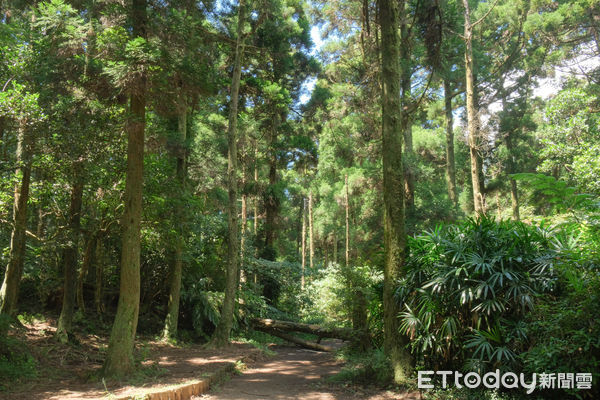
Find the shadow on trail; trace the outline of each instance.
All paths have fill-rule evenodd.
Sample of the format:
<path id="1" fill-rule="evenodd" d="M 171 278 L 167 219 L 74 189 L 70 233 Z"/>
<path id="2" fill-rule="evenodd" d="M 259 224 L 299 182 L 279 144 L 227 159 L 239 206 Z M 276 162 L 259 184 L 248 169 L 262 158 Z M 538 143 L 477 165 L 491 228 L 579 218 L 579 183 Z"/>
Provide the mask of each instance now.
<path id="1" fill-rule="evenodd" d="M 264 399 L 280 400 L 289 399 L 318 400 L 337 400 L 354 399 L 387 400 L 395 399 L 412 400 L 418 399 L 418 393 L 406 394 L 406 395 L 382 391 L 351 388 L 328 383 L 327 378 L 333 376 L 342 369 L 343 363 L 336 360 L 332 354 L 286 346 L 276 346 L 277 355 L 264 361 L 256 363 L 240 375 L 235 377 L 214 389 L 209 394 L 194 398 L 198 400 L 241 400 Z"/>

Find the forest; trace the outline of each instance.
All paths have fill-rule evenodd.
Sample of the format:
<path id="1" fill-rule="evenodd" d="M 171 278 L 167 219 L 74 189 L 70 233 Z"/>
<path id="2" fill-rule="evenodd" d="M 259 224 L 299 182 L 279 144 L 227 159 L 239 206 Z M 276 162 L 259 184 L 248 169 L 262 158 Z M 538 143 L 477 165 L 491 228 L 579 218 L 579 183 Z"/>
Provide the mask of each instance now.
<path id="1" fill-rule="evenodd" d="M 0 399 L 93 398 L 61 395 L 51 385 L 67 387 L 66 381 L 101 389 L 100 397 L 123 385 L 145 385 L 173 374 L 164 363 L 144 361 L 152 354 L 206 354 L 217 357 L 257 348 L 264 354 L 291 343 L 325 353 L 341 367 L 326 385 L 372 391 L 382 398 L 469 399 L 599 399 L 600 377 L 600 0 L 4 0 L 0 1 L 0 341 Z M 538 376 L 533 394 L 521 385 L 492 388 L 461 386 L 434 371 Z M 322 399 L 372 398 L 355 392 Z M 261 398 L 312 398 L 288 394 Z"/>

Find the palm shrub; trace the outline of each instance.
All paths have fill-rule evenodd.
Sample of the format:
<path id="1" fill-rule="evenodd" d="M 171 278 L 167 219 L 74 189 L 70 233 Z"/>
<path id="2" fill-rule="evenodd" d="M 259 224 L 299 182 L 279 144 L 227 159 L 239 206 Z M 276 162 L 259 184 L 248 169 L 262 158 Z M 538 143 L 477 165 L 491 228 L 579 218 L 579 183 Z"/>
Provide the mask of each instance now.
<path id="1" fill-rule="evenodd" d="M 553 230 L 540 226 L 531 226 L 519 222 L 499 221 L 484 217 L 475 220 L 471 219 L 457 225 L 439 226 L 434 230 L 409 239 L 406 273 L 396 292 L 397 300 L 404 305 L 405 310 L 401 315 L 401 330 L 411 338 L 412 349 L 417 358 L 427 366 L 437 369 L 464 369 L 477 371 L 514 369 L 519 362 L 518 356 L 527 344 L 527 331 L 523 316 L 534 307 L 535 294 L 553 289 L 556 281 L 554 270 L 556 257 L 552 242 Z"/>

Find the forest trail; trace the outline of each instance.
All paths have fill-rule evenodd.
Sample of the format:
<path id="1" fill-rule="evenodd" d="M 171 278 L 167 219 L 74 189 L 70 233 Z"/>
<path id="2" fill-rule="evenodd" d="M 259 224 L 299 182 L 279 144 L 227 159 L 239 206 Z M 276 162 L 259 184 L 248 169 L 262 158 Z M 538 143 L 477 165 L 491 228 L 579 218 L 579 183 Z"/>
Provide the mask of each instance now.
<path id="1" fill-rule="evenodd" d="M 214 388 L 207 394 L 195 397 L 194 400 L 247 400 L 258 399 L 281 400 L 285 399 L 322 400 L 364 399 L 369 400 L 416 400 L 420 397 L 417 393 L 400 394 L 387 391 L 366 389 L 361 387 L 348 387 L 337 384 L 327 383 L 326 378 L 338 373 L 342 368 L 343 362 L 336 360 L 332 353 L 319 352 L 301 348 L 281 345 L 273 347 L 277 355 L 256 363 L 239 375 L 221 385 Z"/>

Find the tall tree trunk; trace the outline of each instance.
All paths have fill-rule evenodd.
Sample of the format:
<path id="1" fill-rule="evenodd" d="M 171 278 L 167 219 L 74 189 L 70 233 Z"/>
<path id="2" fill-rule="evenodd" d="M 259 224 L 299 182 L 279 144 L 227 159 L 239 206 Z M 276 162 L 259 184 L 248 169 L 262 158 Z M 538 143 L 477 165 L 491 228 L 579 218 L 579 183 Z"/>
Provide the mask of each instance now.
<path id="1" fill-rule="evenodd" d="M 86 241 L 82 263 L 82 265 L 78 276 L 77 283 L 77 305 L 79 309 L 82 313 L 85 313 L 84 288 L 84 284 L 88 273 L 92 265 L 94 258 L 94 251 L 96 244 L 96 239 L 97 233 L 92 233 Z"/>
<path id="2" fill-rule="evenodd" d="M 305 285 L 305 280 L 306 258 L 306 211 L 305 213 L 306 207 L 306 202 L 304 198 L 302 200 L 302 222 L 301 245 L 301 288 L 303 289 Z"/>
<path id="3" fill-rule="evenodd" d="M 350 258 L 350 243 L 349 212 L 349 191 L 348 176 L 346 173 L 345 178 L 345 265 L 347 270 L 349 268 Z"/>
<path id="4" fill-rule="evenodd" d="M 445 78 L 444 81 L 445 105 L 446 138 L 446 172 L 447 188 L 449 197 L 455 208 L 458 206 L 458 199 L 456 183 L 456 175 L 455 158 L 454 143 L 453 120 L 452 95 L 451 85 L 449 79 Z"/>
<path id="5" fill-rule="evenodd" d="M 470 156 L 470 167 L 473 192 L 474 207 L 476 215 L 482 215 L 485 213 L 483 199 L 481 176 L 482 166 L 480 154 L 480 123 L 479 118 L 475 83 L 474 74 L 474 67 L 472 43 L 472 27 L 470 17 L 470 8 L 468 0 L 463 0 L 464 12 L 464 26 L 465 54 L 466 88 L 467 117 L 468 133 L 468 140 Z"/>
<path id="6" fill-rule="evenodd" d="M 309 191 L 308 204 L 308 211 L 309 233 L 309 254 L 310 260 L 309 265 L 311 271 L 314 271 L 314 241 L 313 218 L 313 200 L 312 191 Z"/>
<path id="7" fill-rule="evenodd" d="M 415 189 L 413 167 L 414 157 L 412 131 L 412 122 L 408 112 L 403 112 L 404 117 L 401 122 L 404 142 L 404 159 L 405 205 L 406 215 L 411 218 L 414 208 L 414 191 Z M 411 102 L 411 78 L 412 74 L 411 67 L 411 35 L 410 30 L 405 19 L 400 20 L 400 31 L 401 36 L 400 45 L 401 91 L 401 106 L 404 111 L 408 110 L 412 107 Z M 400 10 L 401 14 L 405 14 L 405 10 Z M 402 6 L 407 7 L 404 1 Z"/>
<path id="8" fill-rule="evenodd" d="M 176 209 L 174 210 L 176 230 L 178 230 L 175 245 L 170 276 L 170 290 L 166 317 L 162 335 L 164 340 L 175 339 L 177 334 L 179 309 L 183 263 L 183 252 L 185 237 L 185 233 L 183 229 L 184 223 L 184 204 L 183 200 L 186 190 L 186 161 L 187 147 L 186 143 L 187 139 L 187 104 L 182 96 L 182 100 L 179 108 L 178 124 L 179 142 L 184 150 L 179 152 L 177 156 L 176 177 L 181 197 L 175 201 Z"/>
<path id="9" fill-rule="evenodd" d="M 16 174 L 18 181 L 15 185 L 14 193 L 13 214 L 13 228 L 10 243 L 9 261 L 5 273 L 3 282 L 0 291 L 0 314 L 6 314 L 14 317 L 17 310 L 17 306 L 20 282 L 23 270 L 26 246 L 27 210 L 27 204 L 29 197 L 29 191 L 31 172 L 31 147 L 32 145 L 30 135 L 26 128 L 27 122 L 23 120 L 20 123 L 17 134 L 17 144 L 16 157 L 17 167 Z"/>
<path id="10" fill-rule="evenodd" d="M 407 340 L 404 336 L 399 334 L 399 322 L 398 315 L 401 309 L 394 298 L 395 284 L 402 273 L 405 256 L 406 237 L 405 231 L 403 191 L 404 185 L 402 155 L 403 134 L 401 124 L 402 113 L 400 93 L 400 82 L 401 78 L 398 30 L 400 21 L 405 15 L 399 16 L 399 10 L 404 13 L 404 1 L 379 0 L 379 17 L 382 35 L 381 42 L 382 71 L 381 76 L 383 90 L 382 97 L 383 176 L 384 204 L 384 242 L 385 252 L 383 297 L 384 317 L 384 348 L 391 361 L 394 374 L 394 380 L 398 383 L 406 383 L 412 371 L 412 357 L 406 348 Z"/>
<path id="11" fill-rule="evenodd" d="M 333 261 L 336 265 L 338 261 L 338 241 L 337 236 L 335 230 L 333 233 Z"/>
<path id="12" fill-rule="evenodd" d="M 62 251 L 64 274 L 64 282 L 63 299 L 61 311 L 56 332 L 56 338 L 63 343 L 67 343 L 69 339 L 69 333 L 71 330 L 76 296 L 77 278 L 78 245 L 80 233 L 80 223 L 83 192 L 83 180 L 81 174 L 82 165 L 75 165 L 74 168 L 76 172 L 72 186 L 70 207 L 69 212 L 69 237 L 67 246 Z"/>
<path id="13" fill-rule="evenodd" d="M 106 358 L 103 368 L 103 375 L 108 376 L 121 376 L 131 373 L 134 367 L 133 350 L 138 320 L 140 297 L 140 233 L 142 210 L 143 172 L 146 95 L 146 76 L 143 72 L 137 80 L 130 99 L 130 116 L 126 127 L 128 139 L 126 183 L 124 197 L 124 211 L 121 222 L 122 232 L 120 287 L 118 306 L 110 337 Z M 146 38 L 146 0 L 133 0 L 132 8 L 133 37 Z"/>
<path id="14" fill-rule="evenodd" d="M 223 346 L 228 344 L 233 323 L 234 306 L 237 295 L 239 259 L 239 251 L 237 198 L 238 194 L 237 181 L 237 127 L 239 92 L 241 73 L 241 62 L 243 54 L 243 27 L 245 19 L 245 2 L 241 0 L 239 4 L 237 34 L 235 49 L 233 75 L 230 95 L 231 101 L 229 116 L 228 133 L 228 191 L 229 195 L 228 204 L 228 246 L 226 279 L 225 296 L 219 321 L 212 339 L 213 343 L 217 346 Z"/>
<path id="15" fill-rule="evenodd" d="M 266 259 L 274 261 L 276 257 L 274 245 L 275 240 L 276 220 L 279 207 L 279 201 L 274 190 L 277 184 L 277 158 L 275 146 L 277 135 L 278 123 L 277 121 L 279 117 L 277 114 L 273 119 L 274 119 L 272 130 L 270 134 L 269 145 L 269 188 L 266 195 L 265 202 L 265 222 L 264 229 L 265 235 L 264 248 L 261 256 Z"/>
<path id="16" fill-rule="evenodd" d="M 253 207 L 253 212 L 254 216 L 253 227 L 253 233 L 256 238 L 258 231 L 258 209 L 259 197 L 258 193 L 254 196 Z M 258 140 L 254 140 L 254 183 L 255 187 L 258 187 Z"/>
<path id="17" fill-rule="evenodd" d="M 99 316 L 105 312 L 104 308 L 103 295 L 104 255 L 103 251 L 104 247 L 101 236 L 97 238 L 94 252 L 95 266 L 95 270 L 94 301 L 96 312 Z"/>

